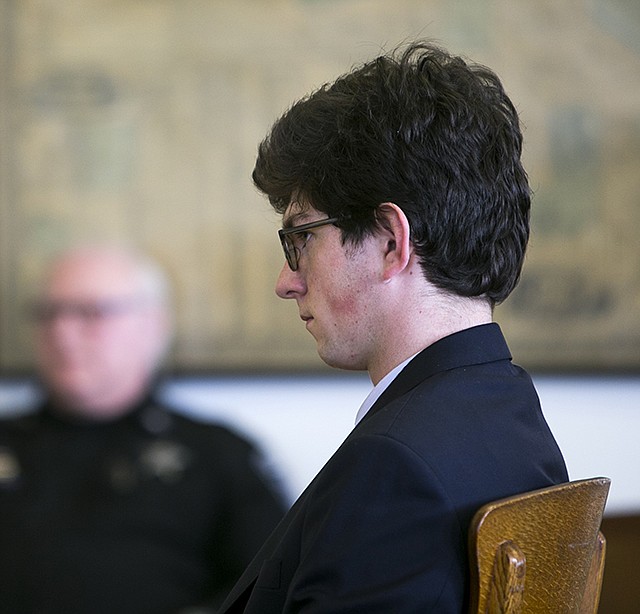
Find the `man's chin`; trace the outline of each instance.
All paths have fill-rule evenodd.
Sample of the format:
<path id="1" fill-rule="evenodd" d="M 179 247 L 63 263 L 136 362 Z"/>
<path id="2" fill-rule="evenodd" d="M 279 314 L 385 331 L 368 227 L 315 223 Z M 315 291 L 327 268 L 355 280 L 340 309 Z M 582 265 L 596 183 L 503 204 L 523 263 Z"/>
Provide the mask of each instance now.
<path id="1" fill-rule="evenodd" d="M 72 418 L 80 421 L 99 422 L 107 422 L 115 419 L 126 413 L 125 408 L 119 406 L 113 407 L 108 407 L 103 405 L 97 400 L 95 396 L 89 395 L 68 394 L 66 395 L 59 395 L 52 398 L 54 405 L 60 413 Z"/>
<path id="2" fill-rule="evenodd" d="M 349 360 L 344 357 L 331 352 L 324 351 L 318 346 L 318 354 L 322 361 L 330 367 L 338 369 L 354 371 L 359 371 L 366 370 L 366 367 L 361 366 L 354 360 Z"/>
<path id="3" fill-rule="evenodd" d="M 45 382 L 52 396 L 66 403 L 72 403 L 81 402 L 86 398 L 91 397 L 91 386 L 83 378 L 73 377 L 56 377 Z"/>
<path id="4" fill-rule="evenodd" d="M 50 380 L 46 383 L 48 387 L 49 395 L 55 406 L 66 413 L 84 416 L 85 415 L 94 413 L 91 408 L 96 404 L 97 397 L 99 396 L 92 386 L 81 378 L 73 377 L 59 378 L 55 380 Z"/>
<path id="5" fill-rule="evenodd" d="M 51 392 L 51 398 L 55 406 L 66 412 L 81 414 L 85 413 L 87 407 L 91 405 L 91 396 L 76 389 L 68 389 L 60 388 Z"/>

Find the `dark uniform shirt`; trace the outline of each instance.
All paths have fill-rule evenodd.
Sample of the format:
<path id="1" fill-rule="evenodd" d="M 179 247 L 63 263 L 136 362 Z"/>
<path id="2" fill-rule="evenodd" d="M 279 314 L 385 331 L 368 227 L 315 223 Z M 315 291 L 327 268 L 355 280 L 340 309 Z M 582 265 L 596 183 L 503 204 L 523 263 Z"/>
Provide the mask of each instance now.
<path id="1" fill-rule="evenodd" d="M 175 614 L 193 606 L 211 607 L 219 602 L 284 513 L 285 503 L 253 444 L 222 426 L 197 422 L 171 412 L 149 399 L 121 420 L 105 423 L 71 422 L 57 417 L 46 405 L 36 413 L 0 422 L 0 614 Z"/>

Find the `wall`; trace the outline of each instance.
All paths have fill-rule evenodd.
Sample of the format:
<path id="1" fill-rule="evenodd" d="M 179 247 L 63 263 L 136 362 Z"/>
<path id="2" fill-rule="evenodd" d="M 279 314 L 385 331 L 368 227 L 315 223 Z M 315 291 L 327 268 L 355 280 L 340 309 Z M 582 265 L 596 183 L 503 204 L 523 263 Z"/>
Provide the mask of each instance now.
<path id="1" fill-rule="evenodd" d="M 640 369 L 640 206 L 640 3 L 623 0 L 560 2 L 553 0 L 238 0 L 129 0 L 120 3 L 101 0 L 2 0 L 0 10 L 0 370 L 27 369 L 29 326 L 23 308 L 37 289 L 39 275 L 57 251 L 75 242 L 112 241 L 133 243 L 156 257 L 175 281 L 177 332 L 173 361 L 182 370 L 319 368 L 315 348 L 303 326 L 292 326 L 295 307 L 275 296 L 272 285 L 284 258 L 275 233 L 280 221 L 250 180 L 257 148 L 275 118 L 302 95 L 401 42 L 424 36 L 497 71 L 517 108 L 525 128 L 524 161 L 534 192 L 532 234 L 522 281 L 512 297 L 497 312 L 519 364 L 546 371 Z"/>
<path id="2" fill-rule="evenodd" d="M 181 378 L 170 382 L 166 391 L 167 397 L 184 411 L 204 420 L 220 420 L 252 436 L 272 454 L 286 476 L 292 497 L 299 494 L 350 431 L 358 408 L 370 389 L 369 379 L 362 374 L 360 375 L 268 376 Z M 637 484 L 640 473 L 640 446 L 637 441 L 640 430 L 640 377 L 539 376 L 534 378 L 539 391 L 545 415 L 564 453 L 572 480 L 601 474 L 613 479 L 606 511 L 608 515 L 640 513 L 640 489 Z M 0 385 L 0 408 L 28 406 L 33 397 L 33 389 L 28 383 L 6 382 Z"/>

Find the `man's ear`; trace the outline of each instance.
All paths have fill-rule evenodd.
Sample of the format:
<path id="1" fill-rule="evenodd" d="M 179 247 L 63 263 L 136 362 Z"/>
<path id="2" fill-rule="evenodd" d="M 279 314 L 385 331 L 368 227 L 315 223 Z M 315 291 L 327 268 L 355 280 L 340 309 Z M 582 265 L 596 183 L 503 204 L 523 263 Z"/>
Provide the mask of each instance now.
<path id="1" fill-rule="evenodd" d="M 394 203 L 387 202 L 380 205 L 378 213 L 380 225 L 383 229 L 381 235 L 384 239 L 384 280 L 389 281 L 393 277 L 407 268 L 413 249 L 410 238 L 410 228 L 408 220 L 404 212 Z"/>

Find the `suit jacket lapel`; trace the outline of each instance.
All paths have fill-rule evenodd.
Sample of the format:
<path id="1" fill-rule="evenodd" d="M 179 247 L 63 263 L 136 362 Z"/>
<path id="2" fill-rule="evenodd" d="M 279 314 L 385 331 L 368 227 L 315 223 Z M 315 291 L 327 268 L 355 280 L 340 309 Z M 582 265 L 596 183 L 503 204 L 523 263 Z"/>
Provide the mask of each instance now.
<path id="1" fill-rule="evenodd" d="M 437 373 L 460 367 L 500 360 L 511 360 L 511 355 L 498 323 L 491 323 L 466 329 L 443 338 L 423 350 L 412 360 L 404 368 L 375 402 L 363 420 L 372 415 L 386 405 L 403 395 L 423 381 Z"/>

